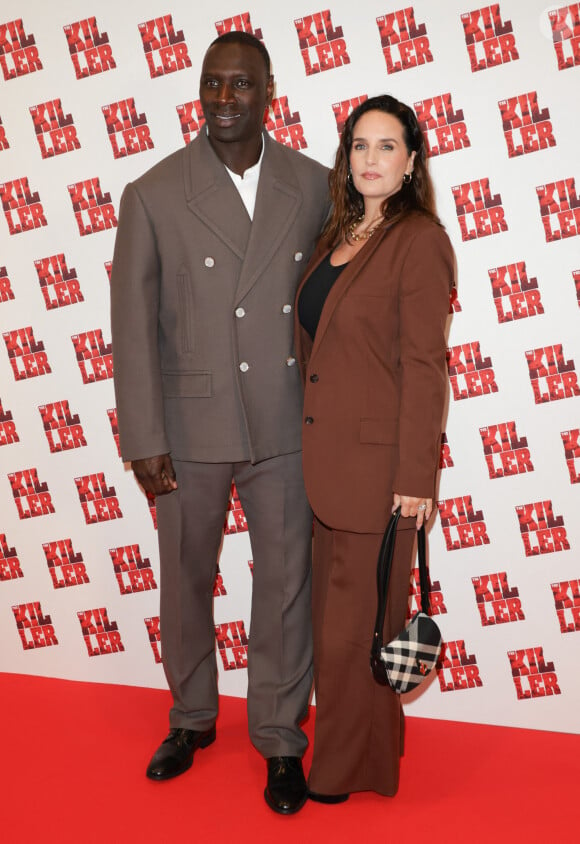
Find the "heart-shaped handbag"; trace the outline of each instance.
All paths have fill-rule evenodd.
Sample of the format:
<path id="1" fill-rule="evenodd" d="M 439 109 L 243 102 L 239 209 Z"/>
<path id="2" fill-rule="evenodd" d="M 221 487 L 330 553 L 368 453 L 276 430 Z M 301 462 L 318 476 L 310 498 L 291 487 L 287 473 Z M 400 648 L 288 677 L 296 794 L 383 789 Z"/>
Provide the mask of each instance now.
<path id="1" fill-rule="evenodd" d="M 383 537 L 377 564 L 377 581 L 378 605 L 371 651 L 371 668 L 375 681 L 381 685 L 390 685 L 393 690 L 399 693 L 407 692 L 417 687 L 428 675 L 435 666 L 440 652 L 442 639 L 438 626 L 429 615 L 428 575 L 426 561 L 426 543 L 424 525 L 417 531 L 417 538 L 421 601 L 421 610 L 415 613 L 400 634 L 384 646 L 382 639 L 386 608 L 390 573 L 396 538 L 397 526 L 400 516 L 400 508 L 396 509 L 390 519 Z"/>

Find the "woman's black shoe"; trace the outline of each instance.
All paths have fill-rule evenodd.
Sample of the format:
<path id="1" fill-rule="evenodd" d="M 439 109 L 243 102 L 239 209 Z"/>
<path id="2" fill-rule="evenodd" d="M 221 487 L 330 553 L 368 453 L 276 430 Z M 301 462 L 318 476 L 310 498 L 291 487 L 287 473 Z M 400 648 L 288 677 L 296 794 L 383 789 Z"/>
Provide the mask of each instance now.
<path id="1" fill-rule="evenodd" d="M 349 793 L 339 794 L 322 794 L 308 790 L 308 798 L 313 801 L 325 804 L 339 804 L 347 801 L 350 795 Z"/>

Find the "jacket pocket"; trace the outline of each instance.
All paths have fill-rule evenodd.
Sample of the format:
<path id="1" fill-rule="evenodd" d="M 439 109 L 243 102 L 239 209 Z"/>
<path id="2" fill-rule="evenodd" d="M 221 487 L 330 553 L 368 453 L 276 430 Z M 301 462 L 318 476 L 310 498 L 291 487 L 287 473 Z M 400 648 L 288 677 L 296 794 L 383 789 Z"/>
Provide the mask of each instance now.
<path id="1" fill-rule="evenodd" d="M 360 420 L 360 443 L 396 445 L 398 438 L 398 422 L 396 419 L 374 418 L 365 418 Z"/>
<path id="2" fill-rule="evenodd" d="M 193 372 L 166 372 L 162 373 L 163 391 L 164 398 L 208 398 L 212 396 L 212 374 L 208 371 L 197 371 Z"/>
<path id="3" fill-rule="evenodd" d="M 192 290 L 191 289 L 189 275 L 184 270 L 178 273 L 177 280 L 178 302 L 179 308 L 178 321 L 180 333 L 180 341 L 182 353 L 192 353 L 194 346 L 194 340 L 193 319 L 194 315 Z"/>

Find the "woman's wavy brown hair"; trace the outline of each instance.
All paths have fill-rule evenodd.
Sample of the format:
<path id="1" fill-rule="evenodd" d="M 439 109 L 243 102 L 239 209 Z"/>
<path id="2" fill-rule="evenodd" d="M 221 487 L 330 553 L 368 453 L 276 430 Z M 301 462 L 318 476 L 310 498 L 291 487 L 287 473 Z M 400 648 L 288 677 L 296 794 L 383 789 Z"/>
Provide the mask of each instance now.
<path id="1" fill-rule="evenodd" d="M 334 166 L 329 175 L 329 184 L 332 203 L 332 212 L 321 234 L 322 241 L 330 248 L 336 246 L 348 233 L 349 226 L 364 213 L 363 197 L 355 188 L 351 178 L 349 163 L 355 125 L 362 115 L 370 111 L 379 111 L 396 116 L 403 128 L 403 137 L 408 153 L 415 151 L 412 180 L 409 184 L 404 183 L 399 191 L 384 200 L 381 210 L 385 221 L 392 225 L 413 212 L 421 213 L 440 223 L 436 213 L 434 190 L 427 166 L 427 156 L 425 139 L 413 110 L 390 95 L 380 95 L 366 100 L 353 110 L 346 121 L 337 152 Z"/>

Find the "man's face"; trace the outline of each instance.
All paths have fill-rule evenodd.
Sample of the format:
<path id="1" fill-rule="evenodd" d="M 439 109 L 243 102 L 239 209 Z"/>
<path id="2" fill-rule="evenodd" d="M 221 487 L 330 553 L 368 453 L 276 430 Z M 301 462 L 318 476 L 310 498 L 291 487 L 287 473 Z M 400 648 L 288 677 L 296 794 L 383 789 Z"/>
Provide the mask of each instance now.
<path id="1" fill-rule="evenodd" d="M 255 47 L 234 43 L 228 43 L 211 46 L 204 59 L 200 81 L 200 100 L 210 136 L 215 140 L 224 143 L 251 140 L 261 133 L 265 109 L 270 104 L 273 88 L 272 77 L 267 76 L 264 61 L 259 51 Z"/>

